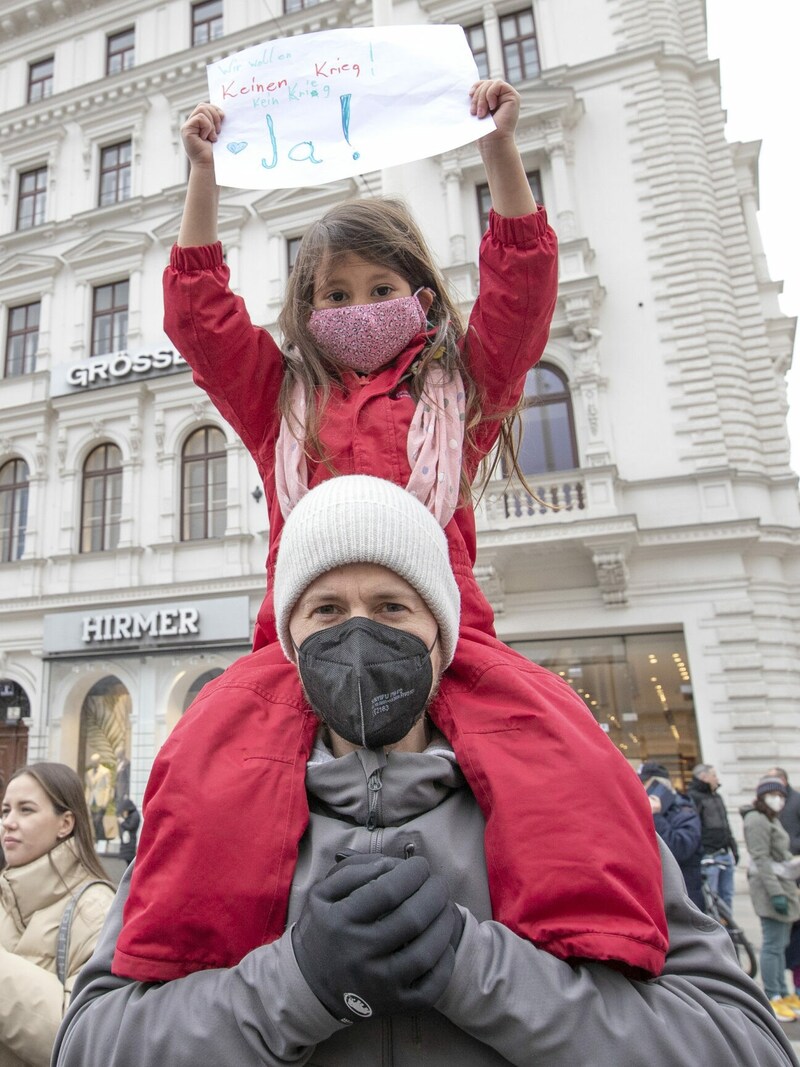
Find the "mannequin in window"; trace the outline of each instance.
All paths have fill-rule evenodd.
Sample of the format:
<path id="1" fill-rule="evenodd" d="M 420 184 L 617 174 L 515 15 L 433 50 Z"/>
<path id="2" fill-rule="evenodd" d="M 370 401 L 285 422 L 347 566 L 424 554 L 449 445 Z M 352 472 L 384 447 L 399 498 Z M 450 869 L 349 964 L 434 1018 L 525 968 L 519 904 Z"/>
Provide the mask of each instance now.
<path id="1" fill-rule="evenodd" d="M 92 820 L 98 852 L 105 852 L 107 837 L 104 825 L 104 817 L 112 795 L 111 777 L 109 769 L 101 763 L 99 753 L 93 753 L 90 758 L 90 764 L 85 773 L 85 794 Z"/>

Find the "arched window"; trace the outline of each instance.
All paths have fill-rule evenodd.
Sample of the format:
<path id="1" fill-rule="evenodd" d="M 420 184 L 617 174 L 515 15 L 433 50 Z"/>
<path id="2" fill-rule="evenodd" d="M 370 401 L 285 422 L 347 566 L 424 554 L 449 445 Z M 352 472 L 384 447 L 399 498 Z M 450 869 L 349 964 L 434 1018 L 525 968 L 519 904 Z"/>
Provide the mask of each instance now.
<path id="1" fill-rule="evenodd" d="M 193 681 L 185 696 L 183 703 L 182 712 L 185 712 L 199 694 L 205 685 L 223 673 L 222 668 L 212 668 L 202 674 Z"/>
<path id="2" fill-rule="evenodd" d="M 119 448 L 112 444 L 103 444 L 92 450 L 84 463 L 81 522 L 80 552 L 91 552 L 115 549 L 119 543 L 122 488 L 122 456 Z"/>
<path id="3" fill-rule="evenodd" d="M 20 459 L 11 459 L 0 468 L 0 562 L 10 562 L 21 558 L 24 551 L 27 520 L 29 485 L 29 471 L 26 463 Z"/>
<path id="4" fill-rule="evenodd" d="M 571 398 L 566 377 L 561 371 L 543 362 L 529 372 L 526 379 L 524 405 L 521 414 L 523 433 L 518 459 L 522 474 L 533 476 L 549 472 L 572 470 L 579 467 Z"/>
<path id="5" fill-rule="evenodd" d="M 225 439 L 223 433 L 215 427 L 208 426 L 191 433 L 184 446 L 182 457 L 181 540 L 186 541 L 220 537 L 225 533 L 227 485 Z"/>

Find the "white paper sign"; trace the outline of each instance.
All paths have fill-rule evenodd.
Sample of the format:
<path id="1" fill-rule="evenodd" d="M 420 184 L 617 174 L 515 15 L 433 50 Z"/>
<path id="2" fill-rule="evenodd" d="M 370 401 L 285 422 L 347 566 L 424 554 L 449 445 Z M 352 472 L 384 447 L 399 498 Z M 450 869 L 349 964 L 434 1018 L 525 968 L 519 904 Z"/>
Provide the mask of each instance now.
<path id="1" fill-rule="evenodd" d="M 468 91 L 479 75 L 462 27 L 425 25 L 343 29 L 278 39 L 245 49 L 207 67 L 210 100 L 225 112 L 219 140 L 213 145 L 217 184 L 250 189 L 294 188 L 312 186 L 438 154 L 478 139 L 494 129 L 492 117 L 480 120 L 470 114 Z"/>

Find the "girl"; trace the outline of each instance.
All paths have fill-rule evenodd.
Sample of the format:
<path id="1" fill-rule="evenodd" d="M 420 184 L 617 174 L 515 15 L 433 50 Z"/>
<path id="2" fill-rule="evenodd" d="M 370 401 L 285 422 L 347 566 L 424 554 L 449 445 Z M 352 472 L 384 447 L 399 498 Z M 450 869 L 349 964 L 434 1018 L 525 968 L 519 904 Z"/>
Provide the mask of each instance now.
<path id="1" fill-rule="evenodd" d="M 217 196 L 211 151 L 224 119 L 218 108 L 200 103 L 182 129 L 191 169 L 182 225 L 164 280 L 166 331 L 194 370 L 194 377 L 251 450 L 264 482 L 270 516 L 268 591 L 258 615 L 254 647 L 275 646 L 274 671 L 285 668 L 277 646 L 271 586 L 282 523 L 301 496 L 320 481 L 341 474 L 373 474 L 406 487 L 430 508 L 446 531 L 452 567 L 462 595 L 458 650 L 432 714 L 451 744 L 487 819 L 486 845 L 495 914 L 508 926 L 558 955 L 611 959 L 647 973 L 659 972 L 666 946 L 659 859 L 647 800 L 632 769 L 608 740 L 569 685 L 496 641 L 491 610 L 473 575 L 477 532 L 468 493 L 481 461 L 507 432 L 508 418 L 520 400 L 527 372 L 542 356 L 557 295 L 556 238 L 533 199 L 514 137 L 519 110 L 519 94 L 504 81 L 480 81 L 471 89 L 471 112 L 482 118 L 492 113 L 496 128 L 479 142 L 492 198 L 489 228 L 480 247 L 480 296 L 465 332 L 424 241 L 404 206 L 389 200 L 348 201 L 330 210 L 303 238 L 279 321 L 286 341 L 282 352 L 266 331 L 252 326 L 242 301 L 231 292 L 216 229 Z M 290 842 L 289 851 L 244 862 L 232 875 L 243 888 L 294 855 L 307 815 L 301 775 L 312 738 L 302 740 L 293 802 L 277 819 L 276 841 Z M 151 903 L 138 900 L 135 876 L 115 966 L 130 977 L 172 977 L 181 971 L 140 965 Z M 525 904 L 526 857 L 535 853 L 549 871 L 538 887 L 536 915 Z M 284 742 L 297 711 L 287 706 L 285 721 L 258 725 L 265 751 Z M 181 803 L 155 768 L 150 785 L 162 811 Z M 231 887 L 209 871 L 200 891 L 212 917 L 216 895 Z M 147 862 L 157 825 L 147 809 L 136 868 Z M 218 759 L 207 795 L 237 788 Z M 619 812 L 612 846 L 595 797 L 604 796 L 603 811 Z M 279 935 L 286 902 L 278 899 L 273 935 Z M 569 827 L 553 832 L 560 813 L 569 811 Z M 179 915 L 164 915 L 158 928 L 168 930 Z M 182 862 L 187 872 L 195 860 L 187 851 Z M 563 776 L 560 752 L 573 772 Z"/>
<path id="2" fill-rule="evenodd" d="M 76 975 L 92 953 L 114 893 L 94 849 L 91 824 L 82 785 L 74 770 L 62 764 L 42 762 L 18 770 L 9 781 L 2 803 L 0 837 L 7 864 L 0 877 L 0 983 L 4 992 L 0 1001 L 0 1062 L 5 1065 L 23 1064 L 48 1067 L 55 1036 Z M 62 978 L 57 975 L 57 949 L 62 918 L 70 902 L 78 896 L 69 924 L 69 949 Z"/>

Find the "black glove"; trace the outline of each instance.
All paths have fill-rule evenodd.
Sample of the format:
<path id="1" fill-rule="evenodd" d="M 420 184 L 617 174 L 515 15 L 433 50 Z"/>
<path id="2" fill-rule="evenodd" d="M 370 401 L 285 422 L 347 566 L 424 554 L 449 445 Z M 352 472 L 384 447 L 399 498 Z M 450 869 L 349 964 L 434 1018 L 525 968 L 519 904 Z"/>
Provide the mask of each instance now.
<path id="1" fill-rule="evenodd" d="M 381 855 L 359 855 L 347 857 L 311 889 L 291 937 L 298 966 L 313 992 L 331 1014 L 343 1021 L 424 1009 L 431 1006 L 444 992 L 454 967 L 453 937 L 456 911 L 443 878 L 432 875 L 427 861 L 420 856 L 402 860 Z"/>
<path id="2" fill-rule="evenodd" d="M 770 898 L 772 906 L 775 912 L 782 915 L 787 915 L 789 910 L 789 901 L 786 895 L 781 894 L 779 895 L 775 895 Z"/>

